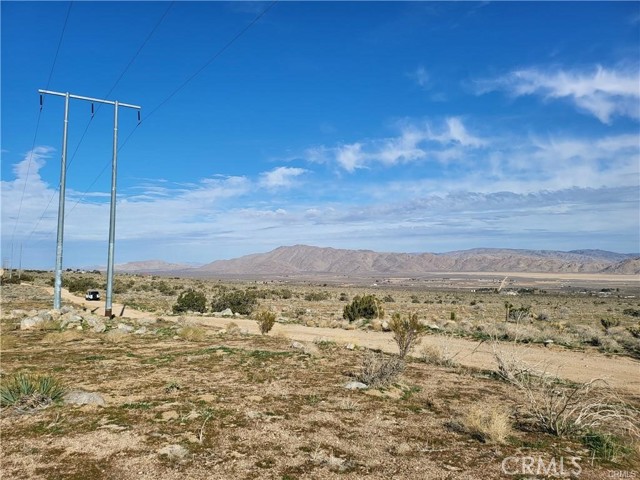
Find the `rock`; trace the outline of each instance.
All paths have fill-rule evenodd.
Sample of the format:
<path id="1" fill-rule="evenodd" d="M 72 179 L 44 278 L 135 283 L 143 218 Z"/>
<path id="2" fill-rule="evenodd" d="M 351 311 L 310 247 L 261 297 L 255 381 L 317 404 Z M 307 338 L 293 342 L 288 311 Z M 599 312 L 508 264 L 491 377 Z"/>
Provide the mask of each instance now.
<path id="1" fill-rule="evenodd" d="M 140 318 L 142 319 L 137 319 L 136 322 L 137 324 L 145 326 L 152 325 L 156 323 L 157 323 L 157 319 L 153 318 Z"/>
<path id="2" fill-rule="evenodd" d="M 543 342 L 546 348 L 547 347 L 551 345 L 554 344 L 554 340 L 550 339 L 548 339 Z"/>
<path id="3" fill-rule="evenodd" d="M 361 382 L 353 381 L 349 382 L 344 385 L 344 388 L 351 390 L 363 389 L 367 389 L 368 387 L 367 385 Z"/>
<path id="4" fill-rule="evenodd" d="M 61 328 L 73 328 L 82 322 L 83 317 L 72 312 L 68 312 L 64 314 L 60 317 L 60 324 Z"/>
<path id="5" fill-rule="evenodd" d="M 146 334 L 147 332 L 147 328 L 144 326 L 134 331 L 133 333 L 139 335 Z"/>
<path id="6" fill-rule="evenodd" d="M 384 320 L 381 325 L 383 331 L 387 332 L 391 330 L 388 321 Z"/>
<path id="7" fill-rule="evenodd" d="M 382 321 L 378 319 L 374 319 L 371 323 L 371 328 L 375 331 L 382 331 Z"/>
<path id="8" fill-rule="evenodd" d="M 68 306 L 64 306 L 60 309 L 60 313 L 64 315 L 64 314 L 73 313 L 75 312 L 75 309 L 72 307 Z"/>
<path id="9" fill-rule="evenodd" d="M 87 324 L 91 327 L 93 332 L 100 333 L 104 332 L 106 330 L 106 326 L 104 322 L 99 318 L 94 316 L 88 316 L 85 320 Z"/>
<path id="10" fill-rule="evenodd" d="M 219 313 L 222 316 L 233 316 L 233 311 L 229 308 L 228 308 Z"/>
<path id="11" fill-rule="evenodd" d="M 345 348 L 349 350 L 353 350 L 355 349 L 355 345 L 352 343 L 350 343 L 345 345 Z"/>
<path id="12" fill-rule="evenodd" d="M 302 350 L 305 354 L 312 355 L 318 355 L 320 352 L 317 346 L 313 344 L 304 344 L 300 342 L 295 341 L 291 343 L 290 347 L 295 349 Z"/>
<path id="13" fill-rule="evenodd" d="M 28 330 L 37 329 L 40 325 L 44 323 L 44 319 L 43 321 L 40 317 L 29 317 L 21 320 L 20 329 L 23 330 Z"/>
<path id="14" fill-rule="evenodd" d="M 105 406 L 106 404 L 104 398 L 100 394 L 93 392 L 89 392 L 80 390 L 68 391 L 64 396 L 64 402 L 68 404 L 79 405 L 94 405 Z"/>
<path id="15" fill-rule="evenodd" d="M 42 310 L 38 312 L 37 317 L 41 318 L 43 322 L 49 321 L 53 320 L 53 316 L 51 312 L 46 310 Z"/>
<path id="16" fill-rule="evenodd" d="M 428 327 L 429 329 L 438 331 L 442 329 L 441 328 L 439 325 L 435 324 L 429 324 Z"/>
<path id="17" fill-rule="evenodd" d="M 117 331 L 118 330 L 124 333 L 131 333 L 134 331 L 134 327 L 133 326 L 122 323 L 118 323 L 117 327 Z"/>
<path id="18" fill-rule="evenodd" d="M 11 317 L 13 318 L 17 318 L 24 317 L 28 314 L 27 313 L 25 310 L 19 309 L 15 309 L 11 311 Z"/>
<path id="19" fill-rule="evenodd" d="M 158 455 L 163 456 L 167 456 L 169 460 L 180 460 L 187 456 L 189 452 L 186 448 L 180 445 L 176 444 L 171 444 L 173 445 L 168 445 L 162 448 L 157 451 Z"/>

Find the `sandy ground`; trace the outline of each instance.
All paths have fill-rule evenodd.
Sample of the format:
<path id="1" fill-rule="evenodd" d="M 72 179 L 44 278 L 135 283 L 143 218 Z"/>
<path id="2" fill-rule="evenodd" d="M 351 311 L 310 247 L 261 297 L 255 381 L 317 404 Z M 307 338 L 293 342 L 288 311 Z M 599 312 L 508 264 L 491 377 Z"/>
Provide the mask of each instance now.
<path id="1" fill-rule="evenodd" d="M 514 344 L 502 342 L 495 344 L 438 335 L 427 335 L 416 349 L 416 354 L 425 346 L 431 345 L 448 351 L 449 355 L 454 356 L 454 361 L 464 366 L 486 369 L 495 369 L 494 348 L 508 358 L 515 357 L 532 366 L 537 370 L 557 375 L 562 378 L 577 382 L 587 382 L 596 378 L 606 380 L 613 388 L 640 396 L 640 362 L 629 357 L 604 355 L 594 350 L 581 351 L 568 350 L 563 347 Z M 381 332 L 312 327 L 295 324 L 276 324 L 270 333 L 299 341 L 311 341 L 322 340 L 345 344 L 351 343 L 357 346 L 389 352 L 397 352 L 397 347 L 390 332 Z M 184 318 L 188 321 L 205 326 L 223 328 L 232 322 L 254 334 L 260 334 L 256 321 L 246 319 L 193 316 Z M 104 302 L 90 302 L 63 289 L 62 296 L 64 300 L 83 305 L 92 310 L 99 306 L 96 313 L 104 314 Z M 141 312 L 127 307 L 124 312 L 124 316 L 132 319 L 150 317 L 149 313 Z M 119 315 L 124 306 L 113 303 L 113 312 Z M 51 295 L 54 289 L 50 287 L 46 289 Z"/>

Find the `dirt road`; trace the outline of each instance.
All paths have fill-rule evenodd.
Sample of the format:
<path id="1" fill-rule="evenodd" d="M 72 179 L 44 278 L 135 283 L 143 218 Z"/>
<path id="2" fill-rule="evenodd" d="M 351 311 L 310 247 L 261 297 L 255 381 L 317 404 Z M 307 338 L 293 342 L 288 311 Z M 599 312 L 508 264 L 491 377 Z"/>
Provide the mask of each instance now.
<path id="1" fill-rule="evenodd" d="M 515 357 L 538 369 L 575 382 L 586 382 L 596 378 L 605 379 L 612 387 L 640 396 L 640 362 L 627 357 L 615 356 L 607 356 L 591 349 L 584 352 L 566 349 L 558 346 L 547 347 L 535 345 L 527 345 L 499 342 L 494 345 L 461 338 L 455 338 L 438 335 L 429 335 L 424 337 L 421 344 L 415 351 L 419 352 L 424 346 L 429 345 L 445 349 L 460 365 L 488 369 L 495 368 L 494 347 L 508 358 Z M 295 324 L 276 324 L 270 334 L 283 336 L 298 341 L 307 341 L 324 340 L 344 344 L 352 343 L 358 346 L 390 352 L 398 352 L 391 333 L 367 331 L 312 327 Z M 232 322 L 254 334 L 259 334 L 259 330 L 255 321 L 246 319 L 206 317 L 187 317 L 188 321 L 205 326 L 223 328 Z M 88 302 L 82 297 L 76 296 L 63 289 L 62 296 L 64 300 L 83 305 L 92 310 L 98 306 L 97 313 L 104 314 L 104 302 Z M 148 317 L 153 315 L 126 307 L 124 316 L 132 319 Z M 119 314 L 122 310 L 122 305 L 113 304 L 113 312 Z M 48 288 L 48 292 L 52 295 L 54 289 Z"/>

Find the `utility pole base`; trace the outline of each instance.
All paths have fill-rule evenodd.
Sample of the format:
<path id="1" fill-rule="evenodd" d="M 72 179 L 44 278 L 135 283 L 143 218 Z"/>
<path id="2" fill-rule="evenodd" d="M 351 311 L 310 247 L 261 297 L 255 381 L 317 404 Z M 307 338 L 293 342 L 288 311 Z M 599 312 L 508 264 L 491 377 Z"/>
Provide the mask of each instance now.
<path id="1" fill-rule="evenodd" d="M 107 317 L 111 318 L 112 314 L 112 310 L 110 309 L 105 309 L 105 317 Z"/>

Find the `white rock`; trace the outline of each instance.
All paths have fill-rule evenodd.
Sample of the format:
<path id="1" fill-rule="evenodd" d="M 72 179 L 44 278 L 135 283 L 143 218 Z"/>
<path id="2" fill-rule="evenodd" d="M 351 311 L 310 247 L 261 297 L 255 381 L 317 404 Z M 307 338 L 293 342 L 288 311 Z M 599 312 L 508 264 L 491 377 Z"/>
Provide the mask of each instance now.
<path id="1" fill-rule="evenodd" d="M 390 331 L 389 321 L 384 320 L 381 326 L 383 331 Z"/>
<path id="2" fill-rule="evenodd" d="M 352 343 L 350 343 L 345 345 L 345 348 L 349 350 L 353 350 L 355 349 L 355 345 Z"/>
<path id="3" fill-rule="evenodd" d="M 352 381 L 347 383 L 344 386 L 344 388 L 351 390 L 361 389 L 365 389 L 369 387 L 364 383 L 355 381 Z"/>
<path id="4" fill-rule="evenodd" d="M 232 316 L 234 315 L 232 310 L 229 308 L 228 308 L 219 313 L 222 316 Z"/>
<path id="5" fill-rule="evenodd" d="M 126 333 L 130 333 L 134 331 L 134 327 L 131 326 L 123 323 L 118 323 L 117 328 L 118 330 L 123 332 Z"/>
<path id="6" fill-rule="evenodd" d="M 76 390 L 68 392 L 64 395 L 64 400 L 66 404 L 83 405 L 94 405 L 105 406 L 106 404 L 104 398 L 99 394 L 94 392 L 90 392 L 79 390 Z"/>

